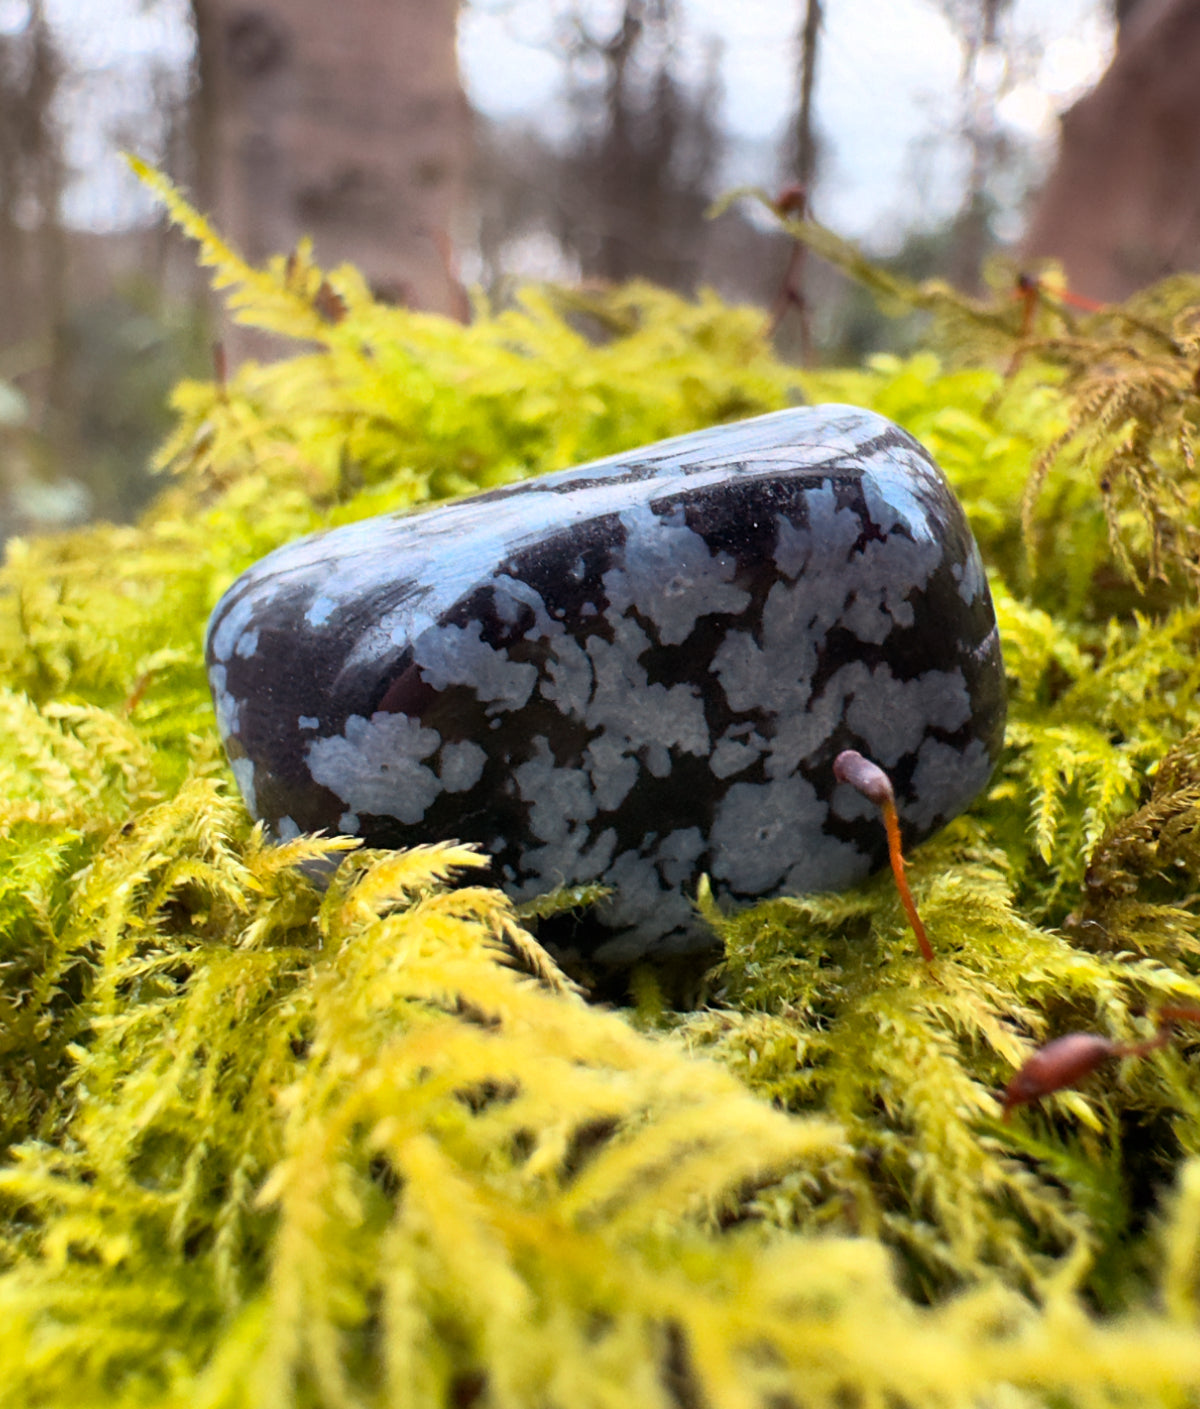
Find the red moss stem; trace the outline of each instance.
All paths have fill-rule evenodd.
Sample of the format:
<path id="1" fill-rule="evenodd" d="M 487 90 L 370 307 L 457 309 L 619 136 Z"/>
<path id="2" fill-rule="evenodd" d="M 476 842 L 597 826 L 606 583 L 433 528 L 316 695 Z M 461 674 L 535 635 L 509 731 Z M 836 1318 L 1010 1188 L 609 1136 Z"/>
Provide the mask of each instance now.
<path id="1" fill-rule="evenodd" d="M 1075 1085 L 1108 1060 L 1143 1057 L 1166 1046 L 1172 1038 L 1174 1024 L 1179 1022 L 1200 1023 L 1200 1007 L 1189 1005 L 1174 1005 L 1161 1007 L 1156 1016 L 1156 1030 L 1153 1036 L 1136 1043 L 1120 1044 L 1095 1033 L 1071 1033 L 1047 1043 L 1032 1054 L 1013 1076 L 1002 1097 L 1003 1119 L 1007 1121 L 1015 1106 L 1036 1102 L 1044 1096 Z"/>
<path id="2" fill-rule="evenodd" d="M 887 799 L 881 806 L 886 829 L 891 866 L 897 890 L 924 959 L 929 965 L 934 962 L 935 955 L 918 912 L 906 879 L 905 864 L 901 842 L 898 817 L 894 801 Z"/>

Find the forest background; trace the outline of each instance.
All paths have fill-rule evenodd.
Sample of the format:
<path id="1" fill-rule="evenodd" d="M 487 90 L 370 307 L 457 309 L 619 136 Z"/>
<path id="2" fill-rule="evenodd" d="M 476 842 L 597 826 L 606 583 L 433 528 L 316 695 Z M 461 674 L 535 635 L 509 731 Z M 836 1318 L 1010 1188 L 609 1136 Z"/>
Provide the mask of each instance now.
<path id="1" fill-rule="evenodd" d="M 1080 292 L 1113 300 L 1196 259 L 1200 211 L 1187 193 L 1200 142 L 1188 85 L 1200 67 L 1193 5 L 1156 0 L 1078 0 L 1054 6 L 1017 0 L 917 0 L 872 10 L 863 0 L 814 0 L 730 7 L 707 0 L 589 0 L 534 7 L 521 0 L 433 0 L 420 6 L 368 0 L 332 10 L 318 0 L 196 0 L 95 8 L 82 0 L 4 0 L 0 7 L 0 534 L 134 515 L 156 488 L 147 460 L 168 427 L 167 391 L 180 376 L 210 373 L 215 342 L 232 358 L 265 348 L 230 330 L 186 248 L 124 171 L 118 152 L 128 146 L 175 178 L 253 262 L 313 235 L 321 263 L 354 262 L 386 301 L 463 316 L 471 286 L 502 302 L 522 278 L 603 281 L 643 277 L 687 294 L 701 287 L 772 310 L 782 356 L 834 366 L 912 344 L 919 323 L 883 319 L 868 296 L 816 259 L 803 270 L 803 309 L 786 296 L 792 244 L 762 213 L 743 203 L 707 219 L 712 201 L 731 186 L 805 184 L 811 213 L 908 276 L 942 275 L 974 292 L 998 250 L 1060 257 Z"/>

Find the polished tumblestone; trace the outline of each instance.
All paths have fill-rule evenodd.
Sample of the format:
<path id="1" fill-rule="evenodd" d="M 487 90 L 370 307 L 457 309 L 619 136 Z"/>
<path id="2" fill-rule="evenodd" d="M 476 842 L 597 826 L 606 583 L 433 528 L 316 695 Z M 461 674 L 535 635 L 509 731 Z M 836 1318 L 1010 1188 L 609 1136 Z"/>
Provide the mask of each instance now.
<path id="1" fill-rule="evenodd" d="M 493 855 L 496 877 L 515 898 L 598 879 L 613 887 L 590 942 L 598 959 L 617 961 L 706 943 L 690 902 L 705 872 L 719 895 L 741 898 L 848 887 L 886 860 L 884 832 L 870 804 L 832 776 L 834 756 L 853 747 L 891 774 L 908 842 L 918 842 L 965 808 L 988 780 L 1003 740 L 1004 678 L 994 614 L 977 549 L 958 503 L 924 448 L 888 420 L 854 407 L 826 406 L 786 411 L 693 434 L 414 514 L 385 516 L 313 536 L 274 552 L 234 583 L 212 615 L 206 651 L 220 730 L 248 808 L 281 839 L 325 827 L 386 847 L 450 837 L 477 842 Z"/>

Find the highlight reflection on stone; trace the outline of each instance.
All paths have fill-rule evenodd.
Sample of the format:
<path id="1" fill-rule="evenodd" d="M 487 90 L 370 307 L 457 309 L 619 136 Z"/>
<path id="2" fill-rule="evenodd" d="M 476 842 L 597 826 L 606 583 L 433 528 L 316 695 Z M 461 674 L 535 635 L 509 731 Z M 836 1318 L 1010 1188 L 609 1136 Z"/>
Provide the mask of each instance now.
<path id="1" fill-rule="evenodd" d="M 235 583 L 213 613 L 206 649 L 219 726 L 247 806 L 281 838 L 320 828 L 351 833 L 378 847 L 449 838 L 479 842 L 493 855 L 496 878 L 518 900 L 559 885 L 601 880 L 615 889 L 601 910 L 595 957 L 612 962 L 706 943 L 689 903 L 702 872 L 732 898 L 847 887 L 885 862 L 885 838 L 870 804 L 832 776 L 833 757 L 853 747 L 889 771 L 910 845 L 962 812 L 988 780 L 1003 739 L 1004 679 L 995 620 L 977 549 L 952 491 L 920 444 L 884 418 L 849 406 L 790 410 L 686 436 L 414 514 L 381 517 L 310 537 L 269 555 Z"/>

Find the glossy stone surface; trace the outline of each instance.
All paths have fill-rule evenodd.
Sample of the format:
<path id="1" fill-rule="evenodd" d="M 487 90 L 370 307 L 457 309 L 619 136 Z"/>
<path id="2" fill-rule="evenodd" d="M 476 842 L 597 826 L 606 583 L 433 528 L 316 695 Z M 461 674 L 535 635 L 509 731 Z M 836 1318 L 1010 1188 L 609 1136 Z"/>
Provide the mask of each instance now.
<path id="1" fill-rule="evenodd" d="M 248 807 L 281 838 L 320 828 L 356 834 L 375 847 L 449 838 L 479 842 L 494 856 L 495 876 L 516 899 L 598 878 L 616 889 L 589 944 L 603 961 L 706 944 L 689 902 L 702 872 L 734 899 L 847 887 L 886 861 L 884 830 L 870 804 L 831 774 L 834 756 L 852 747 L 889 771 L 910 845 L 965 809 L 987 781 L 1003 741 L 1004 679 L 993 609 L 976 547 L 955 497 L 924 449 L 888 420 L 850 406 L 790 410 L 694 434 L 415 514 L 382 517 L 313 536 L 275 552 L 240 577 L 213 612 L 206 649 L 219 726 Z"/>

